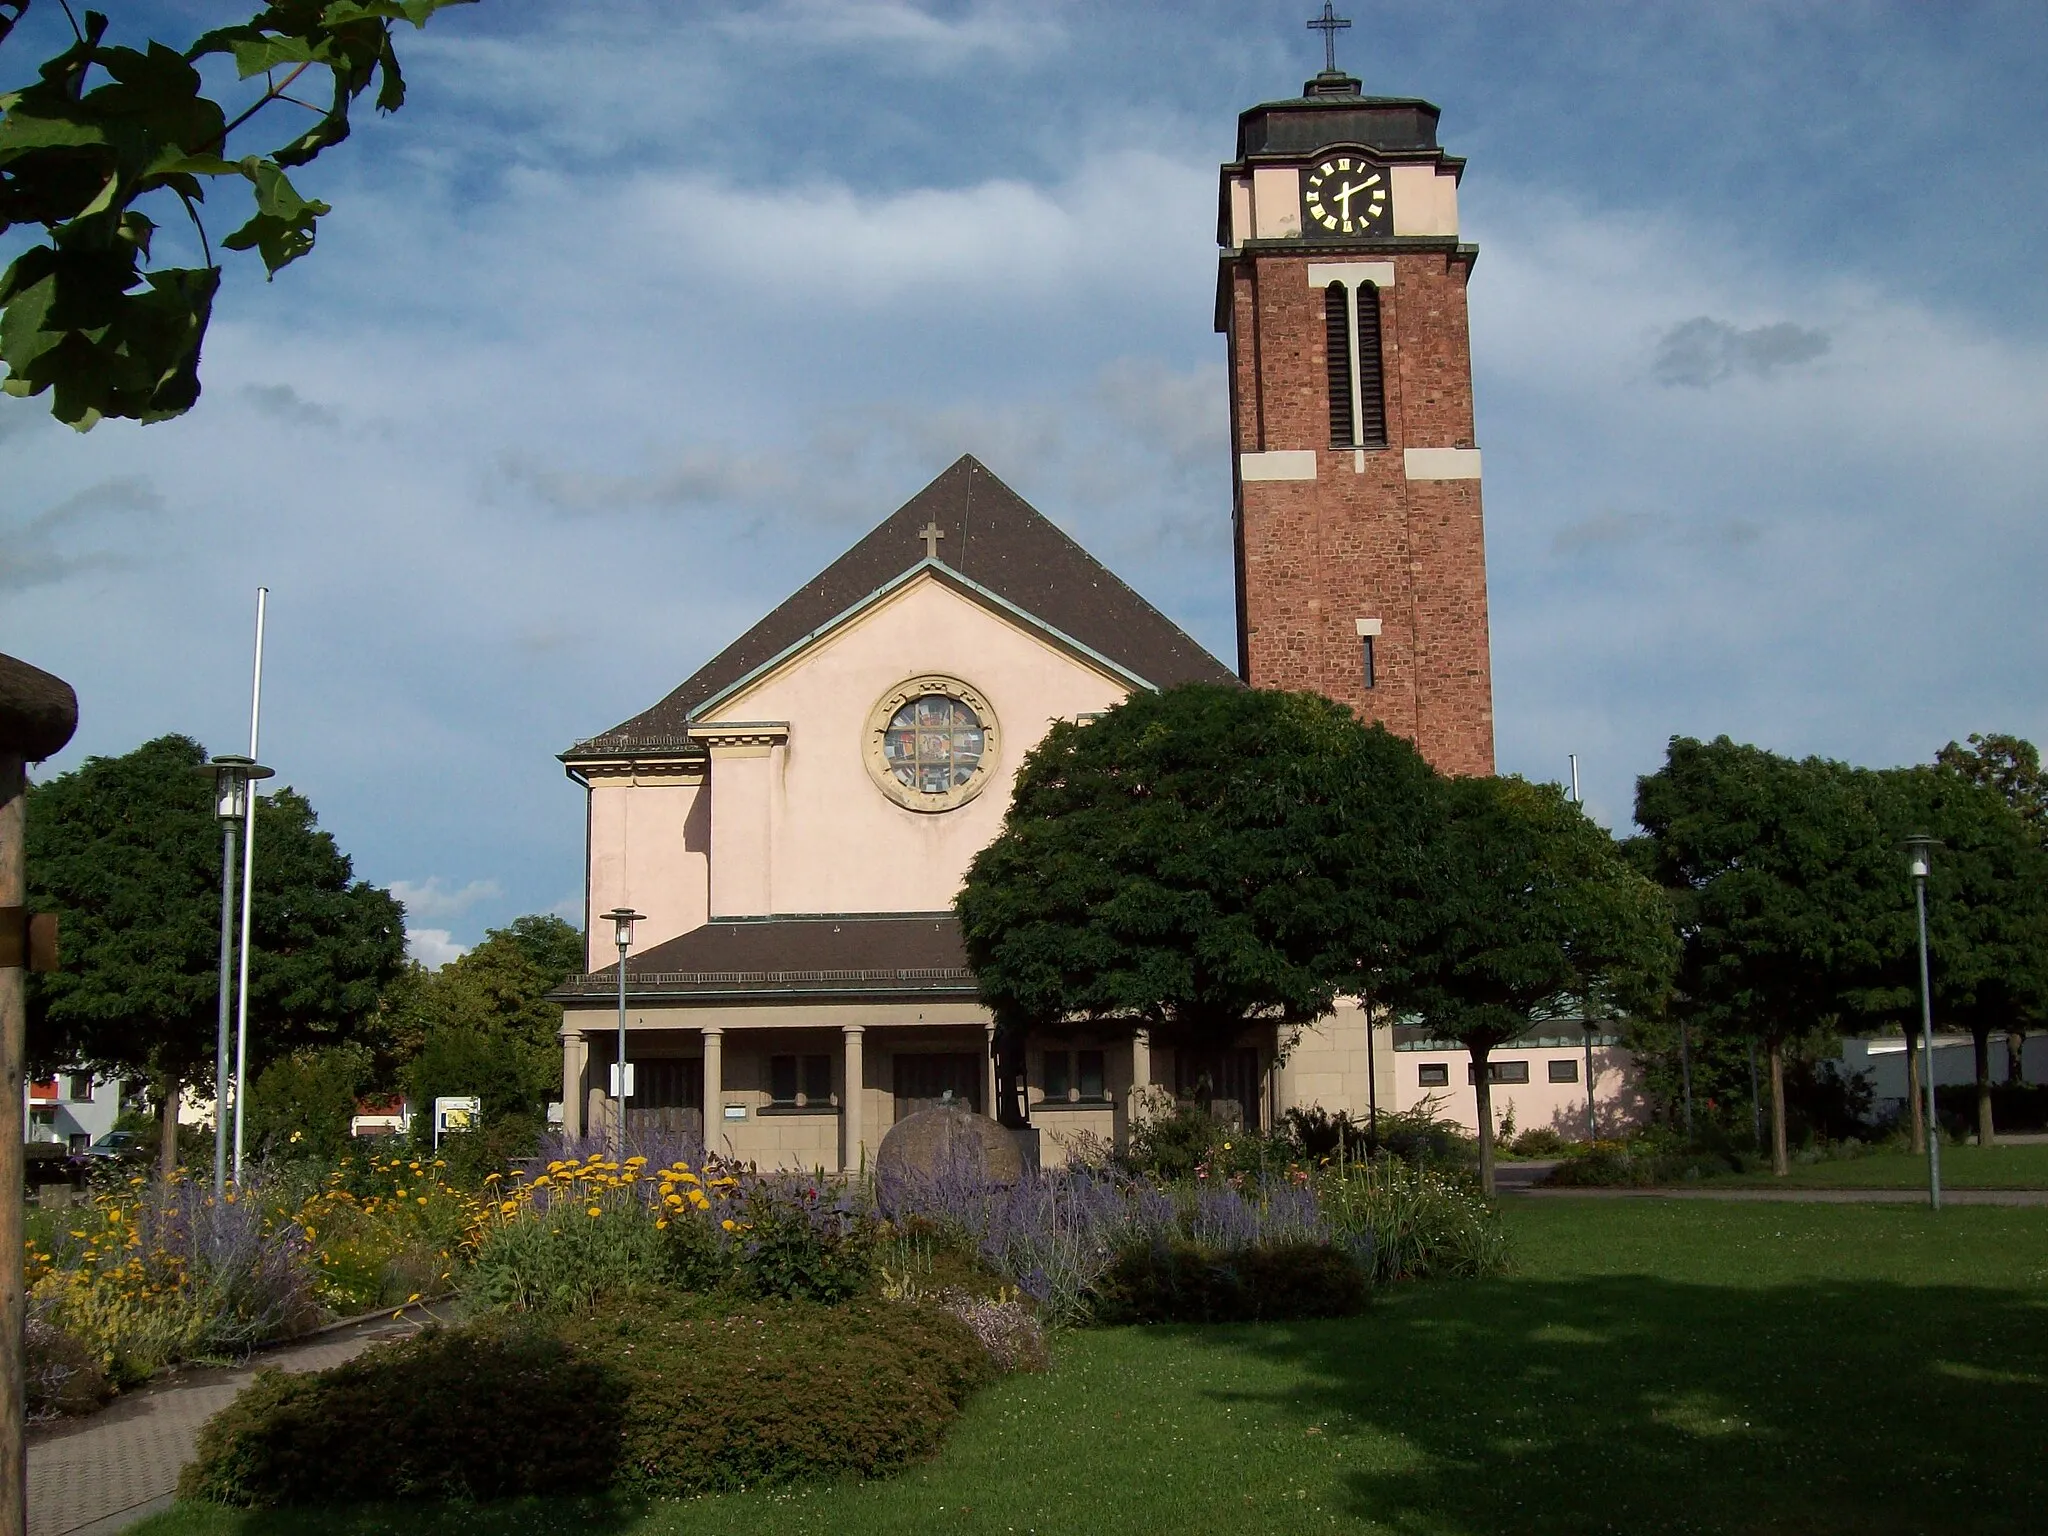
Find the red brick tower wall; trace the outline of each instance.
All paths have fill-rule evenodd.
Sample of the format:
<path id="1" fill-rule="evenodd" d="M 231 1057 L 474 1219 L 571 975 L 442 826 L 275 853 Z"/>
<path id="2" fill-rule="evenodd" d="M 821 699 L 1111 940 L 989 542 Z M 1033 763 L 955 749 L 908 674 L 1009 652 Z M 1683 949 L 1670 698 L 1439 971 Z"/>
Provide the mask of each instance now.
<path id="1" fill-rule="evenodd" d="M 1236 500 L 1240 673 L 1252 686 L 1317 690 L 1412 740 L 1439 770 L 1460 775 L 1495 771 L 1484 536 L 1476 453 L 1457 456 L 1466 478 L 1411 478 L 1407 450 L 1476 448 L 1465 290 L 1477 252 L 1448 238 L 1331 244 L 1296 240 L 1247 240 L 1224 255 L 1218 320 L 1228 337 Z M 1309 263 L 1392 260 L 1395 280 L 1379 289 L 1387 447 L 1331 449 L 1323 291 L 1309 282 Z M 1245 479 L 1245 455 L 1313 451 L 1315 478 Z M 1365 688 L 1360 620 L 1378 620 L 1374 688 Z"/>

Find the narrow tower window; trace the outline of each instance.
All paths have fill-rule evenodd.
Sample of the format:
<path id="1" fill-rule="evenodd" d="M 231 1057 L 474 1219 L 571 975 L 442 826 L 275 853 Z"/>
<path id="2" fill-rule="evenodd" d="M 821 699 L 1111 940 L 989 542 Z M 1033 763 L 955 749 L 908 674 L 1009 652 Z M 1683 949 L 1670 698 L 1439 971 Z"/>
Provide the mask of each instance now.
<path id="1" fill-rule="evenodd" d="M 1387 442 L 1383 381 L 1379 290 L 1374 283 L 1361 283 L 1356 290 L 1358 357 L 1358 446 L 1385 447 Z"/>
<path id="2" fill-rule="evenodd" d="M 1356 632 L 1361 643 L 1363 687 L 1367 690 L 1376 689 L 1376 641 L 1382 629 L 1382 621 L 1377 618 L 1358 618 L 1356 622 Z"/>
<path id="3" fill-rule="evenodd" d="M 1387 441 L 1383 383 L 1379 294 L 1377 286 L 1369 282 L 1352 289 L 1340 281 L 1325 288 L 1326 363 L 1330 419 L 1330 440 L 1333 448 L 1385 448 Z"/>
<path id="4" fill-rule="evenodd" d="M 1325 289 L 1326 360 L 1330 421 L 1330 441 L 1333 448 L 1354 447 L 1352 350 L 1349 294 L 1343 282 L 1333 282 Z"/>

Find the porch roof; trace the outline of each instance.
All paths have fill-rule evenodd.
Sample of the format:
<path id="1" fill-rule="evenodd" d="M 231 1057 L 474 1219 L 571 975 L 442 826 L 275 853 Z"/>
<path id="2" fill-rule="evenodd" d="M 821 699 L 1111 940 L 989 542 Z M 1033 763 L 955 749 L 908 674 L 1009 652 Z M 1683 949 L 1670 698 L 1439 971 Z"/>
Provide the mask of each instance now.
<path id="1" fill-rule="evenodd" d="M 813 914 L 717 919 L 629 958 L 627 972 L 628 1000 L 779 1000 L 795 996 L 819 997 L 906 996 L 971 1000 L 977 995 L 973 974 L 967 964 L 957 919 L 948 913 L 891 913 L 883 914 Z M 617 996 L 617 965 L 568 978 L 553 996 L 563 1004 L 597 1002 Z"/>

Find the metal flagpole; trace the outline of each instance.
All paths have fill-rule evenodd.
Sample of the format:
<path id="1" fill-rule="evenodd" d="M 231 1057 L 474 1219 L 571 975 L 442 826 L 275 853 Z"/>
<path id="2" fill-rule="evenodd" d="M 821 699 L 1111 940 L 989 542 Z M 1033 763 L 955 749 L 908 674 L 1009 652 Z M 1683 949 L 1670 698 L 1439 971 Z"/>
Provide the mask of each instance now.
<path id="1" fill-rule="evenodd" d="M 257 797 L 253 783 L 247 794 L 244 827 L 237 1029 L 234 1097 L 233 1170 L 237 1185 L 240 1181 L 244 1157 L 245 1106 L 247 1097 L 249 986 L 255 823 Z M 258 587 L 252 690 L 251 723 L 249 757 L 258 760 L 264 631 L 267 602 L 267 587 Z"/>

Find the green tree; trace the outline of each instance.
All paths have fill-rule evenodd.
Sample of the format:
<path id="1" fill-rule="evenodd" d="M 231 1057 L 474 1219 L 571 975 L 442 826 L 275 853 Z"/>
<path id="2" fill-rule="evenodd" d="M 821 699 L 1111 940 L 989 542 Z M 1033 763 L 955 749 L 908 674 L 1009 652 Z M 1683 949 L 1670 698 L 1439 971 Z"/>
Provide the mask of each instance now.
<path id="1" fill-rule="evenodd" d="M 559 1033 L 563 1009 L 548 997 L 570 973 L 583 970 L 584 947 L 580 931 L 556 916 L 527 915 L 504 929 L 489 930 L 482 944 L 436 972 L 410 977 L 400 985 L 414 990 L 404 1005 L 417 1022 L 419 1045 L 402 1072 L 416 1114 L 429 1114 L 434 1097 L 476 1095 L 483 1100 L 486 1127 L 513 1126 L 515 1136 L 538 1135 L 547 1102 L 559 1092 L 561 1063 Z"/>
<path id="2" fill-rule="evenodd" d="M 1915 1019 L 1909 1039 L 1918 1033 L 1917 945 L 1900 844 L 1907 834 L 1926 831 L 1942 843 L 1931 860 L 1928 887 L 1930 995 L 1936 1021 L 1965 1028 L 1973 1040 L 1977 1133 L 1984 1146 L 1994 1141 L 1988 1043 L 1993 1032 L 2022 1030 L 2048 1016 L 2048 857 L 2035 824 L 1994 785 L 1943 765 L 1893 770 L 1880 774 L 1887 848 L 1892 858 L 1900 919 L 1890 925 L 1884 977 Z"/>
<path id="3" fill-rule="evenodd" d="M 1662 1001 L 1677 959 L 1677 943 L 1664 894 L 1635 868 L 1616 842 L 1557 787 L 1512 777 L 1452 779 L 1442 789 L 1448 813 L 1432 843 L 1426 902 L 1430 923 L 1392 989 L 1397 1008 L 1420 1016 L 1433 1035 L 1462 1042 L 1470 1055 L 1476 1088 L 1482 1188 L 1495 1191 L 1489 1064 L 1490 1052 L 1547 1020 L 1579 1016 L 1589 1007 L 1605 1017 L 1654 1011 Z"/>
<path id="4" fill-rule="evenodd" d="M 29 1061 L 41 1068 L 73 1063 L 152 1079 L 167 1129 L 166 1148 L 182 1088 L 213 1085 L 217 1014 L 221 848 L 204 748 L 187 737 L 166 735 L 120 757 L 91 757 L 80 768 L 29 789 L 28 840 L 31 903 L 59 914 L 66 949 L 63 970 L 32 978 Z M 286 788 L 265 798 L 258 813 L 251 924 L 250 1047 L 257 1066 L 297 1049 L 356 1040 L 375 1017 L 379 993 L 403 963 L 402 911 L 388 892 L 361 882 L 304 797 Z"/>
<path id="5" fill-rule="evenodd" d="M 263 1067 L 251 1087 L 247 1130 L 260 1156 L 306 1159 L 332 1164 L 347 1150 L 359 1094 L 370 1084 L 373 1052 L 359 1043 L 296 1051 Z"/>
<path id="6" fill-rule="evenodd" d="M 1420 912 L 1422 834 L 1434 812 L 1437 777 L 1409 743 L 1317 695 L 1190 685 L 1134 695 L 1090 724 L 1057 723 L 1023 762 L 1001 834 L 975 858 L 955 905 L 984 1001 L 996 1018 L 1001 1119 L 1022 1123 L 1022 1041 L 1026 1031 L 1076 1019 L 1148 1030 L 1169 1046 L 1230 1046 L 1250 1026 L 1298 1027 L 1328 1013 L 1340 991 L 1361 990 L 1402 955 Z"/>
<path id="7" fill-rule="evenodd" d="M 244 23 L 207 32 L 183 50 L 152 41 L 143 49 L 109 44 L 107 16 L 87 10 L 70 46 L 42 63 L 35 82 L 0 94 L 0 232 L 36 227 L 43 237 L 18 254 L 0 278 L 0 388 L 19 398 L 53 392 L 53 415 L 84 431 L 106 416 L 154 421 L 181 414 L 198 399 L 200 351 L 221 277 L 200 212 L 208 183 L 235 177 L 250 184 L 254 212 L 220 243 L 229 250 L 256 250 L 271 275 L 312 249 L 325 203 L 301 195 L 286 174 L 349 136 L 351 106 L 374 85 L 377 109 L 396 112 L 406 97 L 391 28 L 400 19 L 419 27 L 451 0 L 276 0 Z M 143 204 L 181 210 L 196 234 L 204 266 L 147 269 L 158 226 Z M 312 116 L 269 153 L 238 152 L 237 134 L 278 103 Z M 233 114 L 207 95 L 201 67 L 226 59 L 242 81 L 264 80 L 262 90 Z M 27 12 L 29 0 L 0 0 L 0 45 Z M 331 91 L 324 107 L 300 99 L 320 80 L 323 71 Z"/>
<path id="8" fill-rule="evenodd" d="M 1710 1029 L 1757 1039 L 1768 1054 L 1773 1168 L 1781 1175 L 1789 1172 L 1785 1103 L 1785 1054 L 1789 1046 L 1829 1029 L 1847 1012 L 1875 1013 L 1889 1005 L 1878 984 L 1886 956 L 1897 953 L 1901 892 L 1867 774 L 1818 758 L 1795 761 L 1721 737 L 1711 742 L 1672 738 L 1664 767 L 1639 780 L 1635 817 L 1654 844 L 1657 879 L 1670 892 L 1684 946 L 1678 981 L 1692 1020 Z"/>
<path id="9" fill-rule="evenodd" d="M 1952 741 L 1937 754 L 1936 765 L 1997 791 L 2026 822 L 2042 845 L 2048 846 L 2048 773 L 2043 772 L 2039 751 L 2032 742 L 2010 734 L 1971 734 L 1965 747 Z M 2024 1081 L 2024 1047 L 2031 1019 L 2016 1014 L 2007 1024 L 2007 1081 L 2015 1085 Z"/>

